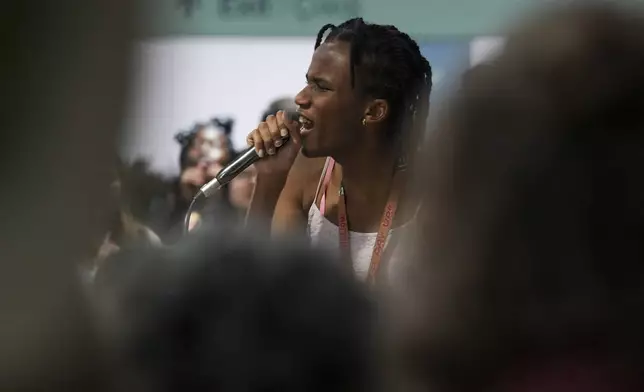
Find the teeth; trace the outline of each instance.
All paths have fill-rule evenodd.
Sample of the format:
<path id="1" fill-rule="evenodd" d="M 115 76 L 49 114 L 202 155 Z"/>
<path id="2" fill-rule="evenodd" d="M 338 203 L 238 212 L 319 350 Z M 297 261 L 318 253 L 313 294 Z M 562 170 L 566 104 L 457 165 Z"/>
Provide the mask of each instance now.
<path id="1" fill-rule="evenodd" d="M 312 123 L 310 120 L 302 116 L 300 116 L 299 121 L 302 126 L 302 128 L 306 129 L 307 128 L 311 128 L 313 124 Z"/>

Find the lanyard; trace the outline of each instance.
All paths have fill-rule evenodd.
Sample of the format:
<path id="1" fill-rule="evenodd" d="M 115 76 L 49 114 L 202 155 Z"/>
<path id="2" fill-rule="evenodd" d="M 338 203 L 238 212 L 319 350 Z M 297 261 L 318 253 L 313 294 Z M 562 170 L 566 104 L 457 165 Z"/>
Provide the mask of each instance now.
<path id="1" fill-rule="evenodd" d="M 374 283 L 380 266 L 381 261 L 397 209 L 398 205 L 399 192 L 401 185 L 402 171 L 396 170 L 388 200 L 383 213 L 373 250 L 367 278 L 368 283 Z M 339 242 L 342 252 L 350 257 L 350 247 L 348 221 L 346 209 L 346 198 L 343 185 L 341 183 L 338 207 L 338 216 Z"/>

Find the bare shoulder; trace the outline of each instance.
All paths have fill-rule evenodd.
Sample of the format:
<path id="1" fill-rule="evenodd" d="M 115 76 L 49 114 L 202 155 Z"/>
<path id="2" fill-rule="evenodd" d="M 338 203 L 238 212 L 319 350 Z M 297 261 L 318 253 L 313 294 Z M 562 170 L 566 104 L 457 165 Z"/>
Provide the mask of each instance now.
<path id="1" fill-rule="evenodd" d="M 290 187 L 297 188 L 298 192 L 301 197 L 302 209 L 307 210 L 313 202 L 318 183 L 326 161 L 326 157 L 316 158 L 309 158 L 305 156 L 300 151 L 291 169 L 287 183 L 289 183 Z"/>
<path id="2" fill-rule="evenodd" d="M 300 152 L 296 158 L 290 170 L 284 186 L 277 202 L 273 216 L 271 229 L 274 234 L 280 234 L 298 231 L 305 230 L 307 221 L 307 214 L 313 200 L 319 177 L 324 166 L 325 158 L 307 158 Z"/>

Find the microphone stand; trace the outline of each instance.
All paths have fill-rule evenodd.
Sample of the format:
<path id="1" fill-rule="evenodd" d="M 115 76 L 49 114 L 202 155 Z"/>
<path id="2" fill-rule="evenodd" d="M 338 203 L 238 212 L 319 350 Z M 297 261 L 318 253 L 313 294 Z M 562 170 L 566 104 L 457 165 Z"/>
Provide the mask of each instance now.
<path id="1" fill-rule="evenodd" d="M 197 202 L 204 200 L 205 202 L 206 198 L 201 196 L 203 195 L 200 190 L 192 199 L 190 203 L 186 213 L 184 217 L 184 226 L 183 230 L 184 236 L 188 234 L 190 230 L 190 219 L 194 209 L 196 206 Z M 221 187 L 214 189 L 214 191 L 218 191 Z"/>

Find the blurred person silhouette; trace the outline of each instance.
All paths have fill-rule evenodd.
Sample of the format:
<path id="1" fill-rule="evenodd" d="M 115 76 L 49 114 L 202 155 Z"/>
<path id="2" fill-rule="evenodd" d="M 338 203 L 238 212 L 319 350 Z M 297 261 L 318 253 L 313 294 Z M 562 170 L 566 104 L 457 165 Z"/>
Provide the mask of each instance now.
<path id="1" fill-rule="evenodd" d="M 228 228 L 220 226 L 214 232 L 200 230 L 168 250 L 132 253 L 122 252 L 97 275 L 97 288 L 106 320 L 111 320 L 115 329 L 113 344 L 121 350 L 122 372 L 117 389 L 157 392 L 219 391 L 373 391 L 377 375 L 373 370 L 376 359 L 375 316 L 373 305 L 361 287 L 345 269 L 322 253 L 313 253 L 304 243 L 291 238 L 286 241 L 269 241 L 250 235 L 234 235 Z"/>
<path id="2" fill-rule="evenodd" d="M 277 115 L 277 112 L 285 110 L 288 111 L 297 111 L 297 106 L 294 101 L 294 97 L 281 97 L 272 101 L 262 115 L 260 119 L 260 122 L 265 120 L 268 116 L 274 115 L 273 116 Z"/>
<path id="3" fill-rule="evenodd" d="M 119 160 L 117 164 L 117 168 L 114 179 L 110 186 L 111 199 L 109 205 L 103 208 L 105 217 L 103 219 L 105 223 L 104 230 L 95 240 L 95 252 L 89 255 L 86 261 L 81 263 L 81 271 L 82 277 L 86 282 L 91 283 L 96 272 L 109 257 L 124 248 L 137 247 L 153 247 L 162 246 L 161 240 L 153 231 L 133 215 L 131 204 L 132 200 L 141 199 L 139 195 L 126 194 L 132 191 L 127 185 L 130 174 L 130 167 Z M 136 188 L 136 190 L 145 190 L 143 185 Z M 143 179 L 139 174 L 136 179 Z"/>
<path id="4" fill-rule="evenodd" d="M 624 9 L 599 2 L 547 11 L 521 25 L 510 36 L 504 50 L 491 63 L 472 71 L 452 103 L 444 127 L 431 141 L 422 181 L 428 194 L 421 213 L 422 229 L 417 232 L 418 264 L 410 282 L 410 296 L 397 309 L 404 363 L 414 377 L 434 385 L 436 391 L 560 392 L 565 391 L 644 391 L 644 201 L 644 118 L 641 113 L 644 102 L 644 15 L 640 9 Z"/>
<path id="5" fill-rule="evenodd" d="M 234 121 L 231 119 L 223 119 L 215 118 L 207 123 L 198 123 L 191 130 L 177 134 L 175 138 L 182 147 L 180 154 L 180 167 L 182 173 L 201 164 L 206 165 L 206 177 L 213 178 L 223 167 L 230 160 L 233 149 L 230 137 L 233 130 Z M 187 181 L 185 185 L 193 185 L 189 197 L 192 198 L 204 181 L 197 181 L 190 176 L 191 181 Z"/>
<path id="6" fill-rule="evenodd" d="M 158 233 L 165 244 L 174 244 L 183 236 L 184 218 L 193 197 L 201 187 L 214 178 L 219 171 L 230 161 L 234 153 L 230 136 L 235 122 L 231 119 L 223 119 L 215 118 L 207 123 L 198 123 L 187 131 L 178 133 L 175 138 L 181 146 L 180 157 L 180 176 L 172 184 L 171 191 L 162 198 L 158 198 L 153 201 L 149 215 L 151 229 Z M 190 220 L 191 228 L 201 225 L 204 220 L 216 221 L 224 215 L 227 220 L 232 208 L 228 196 L 228 188 L 226 185 L 215 197 L 210 199 L 202 209 L 192 212 Z"/>
<path id="7" fill-rule="evenodd" d="M 118 187 L 122 200 L 128 207 L 133 217 L 146 225 L 150 221 L 151 205 L 157 199 L 166 197 L 176 183 L 151 168 L 150 163 L 145 159 L 139 158 L 132 162 L 119 161 L 119 165 L 120 169 L 118 175 Z"/>
<path id="8" fill-rule="evenodd" d="M 259 155 L 265 157 L 254 164 L 258 173 L 255 190 L 248 217 L 257 226 L 263 218 L 272 219 L 271 230 L 275 233 L 307 232 L 313 245 L 328 248 L 343 256 L 359 278 L 373 283 L 377 279 L 388 278 L 388 273 L 401 257 L 394 252 L 402 227 L 413 220 L 416 210 L 416 202 L 404 192 L 408 166 L 425 131 L 431 86 L 431 68 L 414 40 L 393 26 L 366 23 L 359 17 L 335 26 L 328 23 L 319 31 L 309 69 L 305 71 L 306 85 L 294 98 L 301 115 L 299 124 L 284 118 L 284 112 L 269 116 L 248 136 L 248 145 L 254 145 Z M 283 139 L 288 134 L 291 140 L 282 147 Z"/>
<path id="9" fill-rule="evenodd" d="M 84 300 L 76 268 L 105 227 L 100 215 L 109 203 L 109 188 L 116 136 L 123 119 L 122 102 L 126 101 L 128 59 L 136 14 L 133 1 L 116 0 L 50 1 L 3 1 L 0 16 L 0 43 L 3 53 L 0 69 L 2 90 L 0 110 L 0 147 L 3 187 L 0 195 L 0 348 L 0 391 L 102 391 L 109 374 L 103 365 L 101 344 L 95 333 Z"/>
<path id="10" fill-rule="evenodd" d="M 235 209 L 239 218 L 237 221 L 244 222 L 248 208 L 252 200 L 256 180 L 257 172 L 253 164 L 236 177 L 229 183 L 228 190 L 230 203 Z"/>

